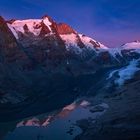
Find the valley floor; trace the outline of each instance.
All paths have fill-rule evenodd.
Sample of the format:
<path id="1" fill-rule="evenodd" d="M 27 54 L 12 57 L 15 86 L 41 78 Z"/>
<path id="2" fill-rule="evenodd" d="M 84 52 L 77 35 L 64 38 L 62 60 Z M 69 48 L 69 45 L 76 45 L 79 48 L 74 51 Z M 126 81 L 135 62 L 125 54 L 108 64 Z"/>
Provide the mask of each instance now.
<path id="1" fill-rule="evenodd" d="M 131 84 L 127 84 L 124 88 L 115 92 L 110 95 L 99 95 L 94 98 L 93 102 L 99 100 L 97 99 L 102 98 L 98 96 L 102 96 L 103 102 L 107 103 L 109 105 L 109 109 L 101 117 L 96 120 L 96 123 L 93 124 L 89 119 L 79 121 L 78 124 L 82 129 L 83 133 L 76 137 L 75 140 L 139 140 L 140 138 L 140 88 L 139 86 L 140 82 L 138 81 Z"/>
<path id="2" fill-rule="evenodd" d="M 139 73 L 132 80 L 128 82 L 122 87 L 112 92 L 108 92 L 97 85 L 97 87 L 102 90 L 98 90 L 98 94 L 92 94 L 93 88 L 90 89 L 90 94 L 87 94 L 87 97 L 83 97 L 71 104 L 53 112 L 39 115 L 32 117 L 23 119 L 10 123 L 6 123 L 0 124 L 0 135 L 2 140 L 2 135 L 4 140 L 61 140 L 104 140 L 139 140 L 140 138 L 140 85 L 140 80 Z"/>

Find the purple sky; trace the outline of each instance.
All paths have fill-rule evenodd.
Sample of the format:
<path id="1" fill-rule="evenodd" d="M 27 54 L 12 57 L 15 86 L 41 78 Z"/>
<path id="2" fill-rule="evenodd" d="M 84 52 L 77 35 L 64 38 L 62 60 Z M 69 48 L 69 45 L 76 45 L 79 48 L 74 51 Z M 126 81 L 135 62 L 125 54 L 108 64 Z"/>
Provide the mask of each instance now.
<path id="1" fill-rule="evenodd" d="M 63 22 L 67 23 L 80 33 L 85 34 L 99 41 L 108 46 L 113 47 L 119 46 L 124 43 L 129 42 L 140 39 L 140 0 L 0 0 L 0 15 L 4 16 L 7 19 L 16 18 L 20 19 L 29 18 L 39 18 L 46 14 L 50 15 L 54 19 L 59 22 Z"/>

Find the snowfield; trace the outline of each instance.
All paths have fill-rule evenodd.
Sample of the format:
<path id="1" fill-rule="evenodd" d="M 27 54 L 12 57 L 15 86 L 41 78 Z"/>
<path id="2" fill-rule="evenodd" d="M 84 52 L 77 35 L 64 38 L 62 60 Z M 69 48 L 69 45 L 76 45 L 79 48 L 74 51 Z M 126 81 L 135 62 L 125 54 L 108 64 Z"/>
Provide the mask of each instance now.
<path id="1" fill-rule="evenodd" d="M 116 84 L 120 86 L 122 86 L 125 82 L 127 80 L 132 79 L 135 73 L 140 70 L 140 68 L 138 68 L 138 61 L 140 60 L 132 60 L 129 64 L 129 65 L 120 69 L 112 71 L 109 75 L 110 76 L 106 79 L 109 79 L 113 77 L 116 73 L 118 73 L 118 77 L 114 79 L 116 80 L 114 81 L 115 83 Z"/>

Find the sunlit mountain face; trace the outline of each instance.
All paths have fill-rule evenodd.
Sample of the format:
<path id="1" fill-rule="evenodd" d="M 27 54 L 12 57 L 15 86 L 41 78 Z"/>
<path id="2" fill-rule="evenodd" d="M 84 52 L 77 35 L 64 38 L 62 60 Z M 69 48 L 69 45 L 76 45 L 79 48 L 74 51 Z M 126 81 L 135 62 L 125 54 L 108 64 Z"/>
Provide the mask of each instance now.
<path id="1" fill-rule="evenodd" d="M 0 2 L 0 86 L 0 139 L 5 140 L 94 140 L 140 140 L 140 60 L 139 23 L 139 1 L 102 0 L 98 1 L 62 1 L 29 1 L 25 0 L 13 1 L 6 0 Z"/>
<path id="2" fill-rule="evenodd" d="M 139 14 L 140 10 L 139 6 L 140 2 L 139 0 L 116 0 L 98 0 L 100 1 L 94 0 L 89 0 L 88 2 L 84 0 L 67 0 L 69 1 L 62 0 L 58 2 L 59 1 L 53 0 L 42 1 L 36 0 L 15 0 L 14 2 L 9 0 L 3 0 L 5 1 L 1 1 L 0 8 L 0 14 L 6 18 L 7 19 L 18 19 L 39 18 L 47 13 L 49 15 L 59 22 L 63 22 L 68 23 L 75 29 L 80 33 L 86 34 L 87 35 L 101 42 L 107 46 L 112 47 L 116 47 L 121 45 L 127 42 L 131 42 L 135 40 L 138 40 L 140 35 L 139 32 L 139 27 L 140 21 Z"/>

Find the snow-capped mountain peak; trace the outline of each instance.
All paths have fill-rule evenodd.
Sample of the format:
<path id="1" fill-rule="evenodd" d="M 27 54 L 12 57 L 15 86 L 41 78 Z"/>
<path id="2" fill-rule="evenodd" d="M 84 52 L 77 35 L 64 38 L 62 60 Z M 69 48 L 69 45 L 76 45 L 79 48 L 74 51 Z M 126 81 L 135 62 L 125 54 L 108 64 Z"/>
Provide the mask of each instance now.
<path id="1" fill-rule="evenodd" d="M 12 20 L 7 22 L 7 24 L 9 28 L 12 32 L 16 39 L 22 43 L 22 40 L 24 44 L 25 42 L 25 41 L 29 40 L 33 42 L 38 40 L 39 41 L 46 38 L 48 40 L 50 37 L 50 40 L 53 40 L 53 42 L 60 42 L 66 45 L 65 46 L 65 47 L 69 52 L 70 50 L 78 54 L 83 52 L 83 48 L 92 50 L 97 51 L 105 50 L 109 49 L 107 47 L 91 38 L 84 35 L 78 33 L 71 27 L 67 24 L 63 23 L 57 23 L 51 19 L 49 16 L 45 15 L 47 16 L 43 16 L 42 19 L 35 19 L 17 20 Z M 58 43 L 54 43 L 56 44 Z"/>
<path id="2" fill-rule="evenodd" d="M 133 41 L 135 42 L 127 43 L 120 48 L 127 50 L 134 49 L 140 49 L 140 42 L 138 41 Z"/>
<path id="3" fill-rule="evenodd" d="M 52 19 L 46 16 L 45 16 L 41 19 L 33 19 L 19 20 L 15 20 L 11 22 L 9 20 L 7 24 L 10 29 L 13 33 L 17 40 L 18 39 L 19 39 L 20 34 L 26 35 L 29 34 L 33 34 L 35 36 L 39 36 L 41 32 L 41 31 L 43 28 L 43 23 L 46 27 L 47 28 L 48 28 L 47 34 L 48 33 L 52 32 L 51 25 L 53 24 L 51 20 Z"/>

